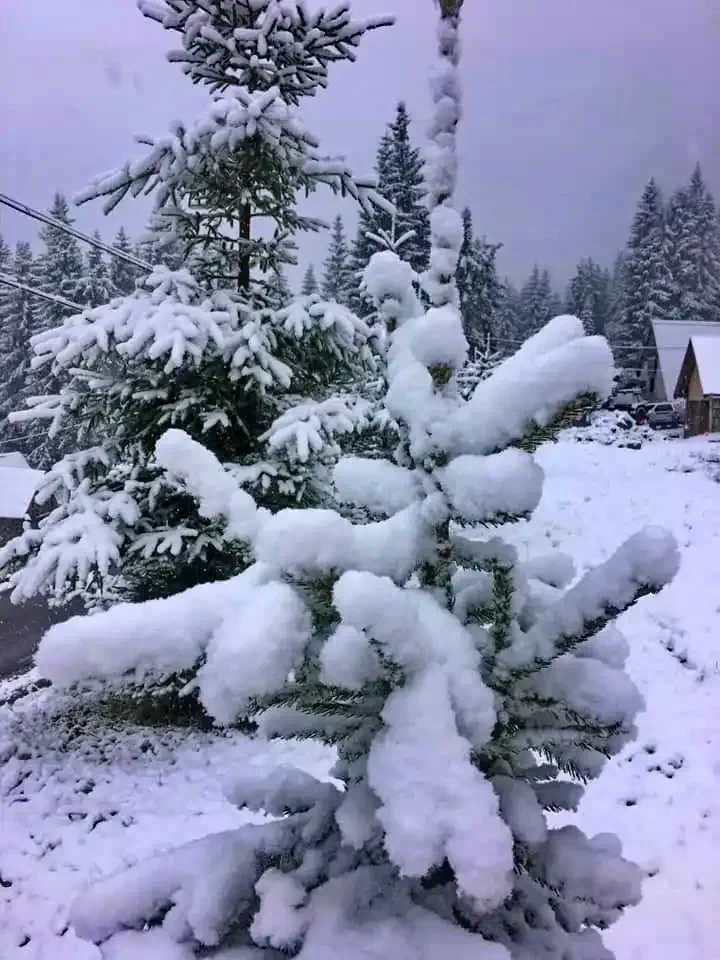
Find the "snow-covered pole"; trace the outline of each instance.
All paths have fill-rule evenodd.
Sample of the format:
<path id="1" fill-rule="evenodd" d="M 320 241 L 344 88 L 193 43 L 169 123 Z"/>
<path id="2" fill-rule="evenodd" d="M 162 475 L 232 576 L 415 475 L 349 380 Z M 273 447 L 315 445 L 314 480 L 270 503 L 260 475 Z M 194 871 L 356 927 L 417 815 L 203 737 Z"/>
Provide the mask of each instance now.
<path id="1" fill-rule="evenodd" d="M 431 81 L 431 90 L 434 109 L 428 132 L 430 140 L 427 167 L 428 204 L 431 214 L 431 250 L 430 267 L 424 279 L 425 288 L 434 305 L 439 306 L 450 303 L 457 305 L 458 298 L 455 280 L 455 273 L 462 235 L 462 225 L 458 214 L 452 209 L 457 180 L 458 163 L 457 146 L 457 126 L 461 116 L 461 87 L 458 68 L 460 54 L 459 25 L 462 0 L 438 0 L 441 15 L 438 31 L 440 64 Z M 458 232 L 456 221 L 461 226 Z"/>

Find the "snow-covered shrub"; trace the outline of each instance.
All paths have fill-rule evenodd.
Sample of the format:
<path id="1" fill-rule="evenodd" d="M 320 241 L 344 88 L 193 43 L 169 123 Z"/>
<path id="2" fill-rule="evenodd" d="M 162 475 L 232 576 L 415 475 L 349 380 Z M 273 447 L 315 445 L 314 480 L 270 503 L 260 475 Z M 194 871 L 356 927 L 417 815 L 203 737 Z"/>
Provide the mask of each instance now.
<path id="1" fill-rule="evenodd" d="M 52 628 L 36 656 L 40 673 L 65 686 L 91 679 L 120 685 L 127 676 L 174 673 L 201 661 L 193 685 L 209 713 L 224 723 L 251 716 L 267 737 L 319 739 L 337 748 L 333 780 L 322 781 L 291 767 L 241 769 L 225 791 L 230 802 L 267 819 L 198 840 L 100 882 L 75 903 L 70 918 L 76 932 L 118 958 L 141 946 L 177 941 L 180 955 L 262 958 L 417 960 L 599 960 L 610 957 L 598 934 L 640 897 L 640 871 L 622 857 L 618 838 L 604 834 L 589 838 L 573 825 L 552 829 L 546 812 L 575 810 L 588 780 L 632 737 L 641 698 L 622 667 L 629 648 L 611 621 L 640 598 L 663 588 L 678 568 L 673 537 L 654 527 L 633 535 L 612 557 L 574 582 L 573 562 L 557 553 L 520 563 L 501 526 L 532 513 L 542 496 L 543 474 L 531 452 L 593 398 L 609 394 L 613 359 L 603 337 L 586 337 L 579 319 L 557 317 L 477 386 L 467 402 L 458 395 L 456 376 L 468 354 L 452 278 L 463 229 L 452 202 L 455 177 L 453 128 L 457 120 L 457 6 L 447 1 L 440 34 L 443 66 L 435 87 L 437 106 L 431 188 L 432 257 L 426 285 L 434 306 L 420 310 L 407 267 L 391 251 L 374 256 L 364 278 L 389 328 L 386 410 L 401 432 L 394 459 L 340 461 L 336 469 L 337 495 L 386 518 L 361 525 L 334 509 L 286 509 L 272 515 L 240 487 L 209 450 L 180 430 L 169 430 L 157 443 L 157 458 L 171 476 L 252 553 L 257 563 L 233 580 L 200 586 L 173 598 L 126 606 Z"/>
<path id="2" fill-rule="evenodd" d="M 580 442 L 592 442 L 632 449 L 639 449 L 646 443 L 666 440 L 665 434 L 654 430 L 646 424 L 640 424 L 628 413 L 612 411 L 598 411 L 591 414 L 586 425 L 568 428 L 563 434 L 563 439 Z"/>
<path id="3" fill-rule="evenodd" d="M 372 405 L 355 387 L 373 366 L 374 349 L 370 329 L 345 307 L 313 295 L 277 305 L 277 276 L 293 257 L 292 235 L 322 224 L 297 212 L 296 199 L 322 186 L 355 197 L 364 208 L 383 203 L 369 181 L 355 180 L 344 163 L 322 159 L 315 139 L 296 114 L 296 105 L 325 84 L 330 63 L 353 59 L 363 33 L 388 22 L 388 18 L 356 23 L 344 9 L 312 15 L 296 3 L 139 0 L 141 12 L 181 36 L 182 49 L 169 54 L 193 81 L 209 88 L 211 98 L 198 120 L 156 139 L 140 138 L 147 148 L 143 157 L 99 178 L 79 199 L 106 196 L 109 211 L 127 194 L 153 192 L 152 234 L 158 247 L 172 245 L 183 253 L 184 268 L 174 272 L 158 267 L 135 292 L 73 317 L 34 338 L 35 366 L 51 368 L 64 387 L 58 396 L 37 398 L 16 419 L 49 418 L 51 433 L 75 438 L 71 453 L 49 470 L 37 499 L 54 507 L 38 527 L 28 529 L 0 552 L 0 568 L 19 602 L 41 592 L 62 599 L 78 594 L 93 604 L 125 594 L 137 599 L 170 594 L 193 584 L 232 575 L 246 565 L 246 550 L 228 541 L 217 521 L 198 512 L 192 497 L 156 467 L 153 445 L 168 427 L 179 427 L 204 443 L 230 467 L 235 478 L 267 506 L 319 505 L 327 494 L 330 467 L 339 455 L 338 438 L 372 423 Z"/>

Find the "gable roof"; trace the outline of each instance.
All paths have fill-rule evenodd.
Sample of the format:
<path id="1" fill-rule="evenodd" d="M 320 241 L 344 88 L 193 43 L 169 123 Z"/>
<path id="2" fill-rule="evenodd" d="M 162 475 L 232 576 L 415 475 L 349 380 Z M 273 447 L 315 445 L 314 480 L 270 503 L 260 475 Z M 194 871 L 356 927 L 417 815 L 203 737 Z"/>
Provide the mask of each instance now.
<path id="1" fill-rule="evenodd" d="M 6 466 L 0 465 L 0 518 L 7 519 L 22 519 L 27 511 L 39 482 L 44 475 L 42 471 L 14 466 Z"/>
<path id="2" fill-rule="evenodd" d="M 703 392 L 706 395 L 720 395 L 720 338 L 703 336 L 703 337 L 691 337 L 691 343 Z"/>
<path id="3" fill-rule="evenodd" d="M 691 338 L 698 337 L 720 337 L 720 322 L 653 320 L 652 325 L 658 356 L 659 371 L 662 378 L 666 396 L 670 398 L 674 395 L 687 349 Z"/>

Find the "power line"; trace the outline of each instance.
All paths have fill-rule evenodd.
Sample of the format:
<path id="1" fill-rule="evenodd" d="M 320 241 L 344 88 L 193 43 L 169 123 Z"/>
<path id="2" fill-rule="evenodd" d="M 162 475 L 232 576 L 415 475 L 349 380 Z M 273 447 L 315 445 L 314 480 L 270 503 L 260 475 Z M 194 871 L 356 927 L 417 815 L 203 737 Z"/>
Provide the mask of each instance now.
<path id="1" fill-rule="evenodd" d="M 10 286 L 29 294 L 61 305 L 73 310 L 82 311 L 87 308 L 77 304 L 59 295 L 53 294 L 31 287 L 4 273 L 0 273 L 0 283 Z"/>
<path id="2" fill-rule="evenodd" d="M 118 249 L 84 233 L 69 225 L 16 200 L 0 192 L 0 203 L 24 215 L 39 221 L 100 249 L 110 255 L 127 262 L 148 273 L 152 272 L 153 266 L 130 253 Z"/>

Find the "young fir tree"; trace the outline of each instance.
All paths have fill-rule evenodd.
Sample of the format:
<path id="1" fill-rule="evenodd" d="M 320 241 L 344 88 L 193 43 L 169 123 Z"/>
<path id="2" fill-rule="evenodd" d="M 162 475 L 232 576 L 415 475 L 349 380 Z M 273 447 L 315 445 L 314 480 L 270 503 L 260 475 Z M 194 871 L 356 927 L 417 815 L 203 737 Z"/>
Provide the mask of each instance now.
<path id="1" fill-rule="evenodd" d="M 303 277 L 301 288 L 301 295 L 308 297 L 318 293 L 319 289 L 318 283 L 315 274 L 314 268 L 311 263 L 307 268 Z"/>
<path id="2" fill-rule="evenodd" d="M 338 215 L 335 220 L 324 267 L 324 273 L 322 285 L 322 296 L 326 299 L 335 301 L 342 304 L 348 305 L 351 297 L 351 292 L 357 285 L 354 279 L 342 216 Z"/>
<path id="3" fill-rule="evenodd" d="M 714 199 L 703 179 L 699 164 L 695 170 L 687 187 L 675 193 L 668 204 L 666 223 L 666 254 L 670 276 L 671 296 L 670 308 L 673 317 L 683 320 L 715 321 L 720 319 L 720 231 Z"/>
<path id="4" fill-rule="evenodd" d="M 428 212 L 425 204 L 424 165 L 420 150 L 412 145 L 410 134 L 410 118 L 404 103 L 399 102 L 395 119 L 387 127 L 378 146 L 375 171 L 379 192 L 391 202 L 395 209 L 394 214 L 381 210 L 369 211 L 360 215 L 356 240 L 351 251 L 351 266 L 355 281 L 350 304 L 361 316 L 372 312 L 372 305 L 359 288 L 359 280 L 372 255 L 379 250 L 390 249 L 401 254 L 411 265 L 418 276 L 427 269 L 429 253 L 429 231 Z"/>
<path id="5" fill-rule="evenodd" d="M 109 274 L 113 296 L 122 296 L 131 294 L 135 290 L 136 282 L 142 275 L 138 269 L 129 262 L 118 257 L 112 257 L 110 261 Z M 114 239 L 113 246 L 123 253 L 132 255 L 133 248 L 125 230 L 121 225 Z"/>
<path id="6" fill-rule="evenodd" d="M 624 260 L 623 308 L 621 340 L 626 344 L 623 361 L 625 366 L 640 372 L 648 362 L 653 341 L 652 320 L 672 319 L 672 299 L 671 280 L 666 254 L 664 204 L 661 193 L 655 181 L 651 178 L 645 189 L 634 218 Z"/>
<path id="7" fill-rule="evenodd" d="M 94 307 L 107 302 L 116 294 L 111 280 L 105 255 L 99 247 L 90 246 L 84 259 L 84 271 L 77 284 L 77 298 L 79 303 Z M 97 240 L 101 239 L 99 232 L 95 231 L 93 237 Z"/>
<path id="8" fill-rule="evenodd" d="M 471 211 L 466 207 L 463 211 L 463 241 L 461 246 L 456 275 L 461 315 L 466 336 L 470 345 L 472 360 L 476 352 L 485 354 L 494 337 L 496 316 L 500 302 L 501 294 L 495 259 L 501 244 L 490 244 L 484 238 L 480 239 L 474 236 Z"/>
<path id="9" fill-rule="evenodd" d="M 5 444 L 9 441 L 24 454 L 33 448 L 36 438 L 26 438 L 26 432 L 9 420 L 8 416 L 19 404 L 25 390 L 30 368 L 30 338 L 35 326 L 35 312 L 39 301 L 24 290 L 0 286 L 0 437 Z M 12 258 L 7 257 L 6 266 L 2 267 L 1 258 L 8 249 L 0 240 L 0 271 L 4 270 L 25 286 L 33 286 L 34 280 L 33 260 L 30 245 L 24 242 L 18 243 Z"/>
<path id="10" fill-rule="evenodd" d="M 165 4 L 141 0 L 142 13 L 180 35 L 183 49 L 170 55 L 195 82 L 208 86 L 213 97 L 197 121 L 150 142 L 145 157 L 101 178 L 79 198 L 104 197 L 109 211 L 127 194 L 153 193 L 152 239 L 160 257 L 170 246 L 180 250 L 189 270 L 156 269 L 133 294 L 80 314 L 35 338 L 34 350 L 55 375 L 67 378 L 61 392 L 33 409 L 74 438 L 74 450 L 49 472 L 37 497 L 57 504 L 38 527 L 26 531 L 0 551 L 0 561 L 19 601 L 37 592 L 104 602 L 122 590 L 135 597 L 169 594 L 192 584 L 234 573 L 245 564 L 245 552 L 224 538 L 218 522 L 198 512 L 195 501 L 159 471 L 154 461 L 154 443 L 173 424 L 202 439 L 267 506 L 320 502 L 327 492 L 327 470 L 336 454 L 336 436 L 361 424 L 367 404 L 352 393 L 340 399 L 333 392 L 356 382 L 359 370 L 372 361 L 368 327 L 342 306 L 312 298 L 275 308 L 266 277 L 289 261 L 293 233 L 318 225 L 296 211 L 295 199 L 324 185 L 355 198 L 365 207 L 380 201 L 370 181 L 355 180 L 348 168 L 321 159 L 315 139 L 298 118 L 295 105 L 325 84 L 330 63 L 352 58 L 364 33 L 389 21 L 353 22 L 346 10 L 309 17 L 299 8 L 266 0 L 229 6 L 224 0 L 168 0 Z"/>
<path id="11" fill-rule="evenodd" d="M 489 530 L 531 513 L 542 494 L 543 474 L 530 452 L 612 383 L 612 356 L 603 338 L 586 336 L 578 319 L 555 319 L 463 401 L 457 396 L 456 373 L 467 355 L 454 278 L 463 222 L 453 208 L 456 124 L 459 116 L 458 0 L 443 0 L 441 81 L 434 86 L 436 161 L 429 171 L 432 245 L 430 287 L 434 305 L 424 313 L 412 287 L 413 269 L 389 250 L 374 256 L 364 277 L 389 328 L 386 406 L 403 434 L 394 460 L 348 458 L 334 470 L 338 500 L 364 504 L 387 519 L 357 526 L 336 510 L 287 510 L 269 516 L 238 488 L 211 453 L 180 431 L 169 431 L 158 444 L 158 458 L 261 562 L 238 578 L 154 605 L 152 621 L 146 608 L 129 606 L 54 628 L 43 641 L 37 659 L 40 671 L 65 684 L 91 676 L 116 681 L 122 670 L 194 655 L 205 657 L 196 678 L 203 703 L 223 723 L 250 712 L 267 736 L 317 739 L 335 746 L 334 783 L 289 766 L 239 769 L 225 790 L 232 803 L 266 818 L 186 845 L 101 882 L 77 900 L 69 916 L 76 933 L 120 957 L 155 951 L 260 958 L 416 960 L 610 960 L 599 933 L 640 897 L 641 871 L 623 858 L 617 837 L 548 824 L 548 811 L 575 811 L 586 782 L 632 737 L 641 697 L 622 668 L 628 647 L 610 621 L 639 598 L 660 589 L 677 569 L 677 544 L 656 527 L 639 533 L 569 589 L 573 563 L 557 553 L 520 562 L 515 548 Z"/>
<path id="12" fill-rule="evenodd" d="M 580 261 L 575 274 L 569 283 L 566 296 L 565 305 L 567 312 L 580 318 L 588 334 L 604 334 L 608 320 L 610 291 L 610 274 L 589 258 Z"/>
<path id="13" fill-rule="evenodd" d="M 270 273 L 267 279 L 267 283 L 268 297 L 272 306 L 279 309 L 287 305 L 293 298 L 292 291 L 284 271 L 281 266 Z"/>

